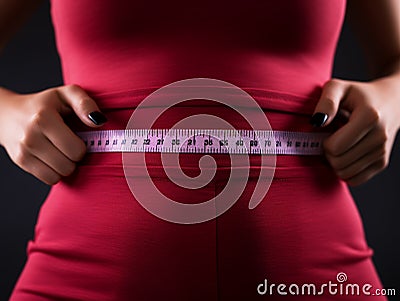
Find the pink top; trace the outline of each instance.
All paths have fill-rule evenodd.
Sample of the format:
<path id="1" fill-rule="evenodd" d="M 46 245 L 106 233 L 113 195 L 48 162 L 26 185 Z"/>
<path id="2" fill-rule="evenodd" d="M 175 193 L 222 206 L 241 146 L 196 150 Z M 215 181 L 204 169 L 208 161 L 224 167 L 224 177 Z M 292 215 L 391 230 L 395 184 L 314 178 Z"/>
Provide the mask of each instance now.
<path id="1" fill-rule="evenodd" d="M 319 94 L 321 85 L 331 77 L 334 53 L 345 13 L 346 0 L 324 1 L 323 6 L 320 0 L 281 0 L 217 1 L 213 0 L 193 1 L 174 0 L 168 1 L 87 0 L 72 1 L 51 0 L 52 12 L 57 44 L 62 64 L 65 84 L 78 84 L 92 94 L 140 91 L 145 94 L 149 91 L 178 80 L 196 77 L 214 78 L 227 81 L 245 90 L 263 94 L 274 91 L 284 95 L 316 98 Z M 268 101 L 260 104 L 268 108 Z"/>

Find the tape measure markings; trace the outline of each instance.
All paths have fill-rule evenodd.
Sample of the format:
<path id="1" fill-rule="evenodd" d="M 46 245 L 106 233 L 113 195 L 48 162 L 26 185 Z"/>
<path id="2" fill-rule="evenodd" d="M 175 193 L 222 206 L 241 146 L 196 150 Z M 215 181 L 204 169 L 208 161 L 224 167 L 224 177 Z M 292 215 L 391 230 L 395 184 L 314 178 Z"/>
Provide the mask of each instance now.
<path id="1" fill-rule="evenodd" d="M 298 155 L 315 155 L 322 154 L 322 140 L 327 137 L 330 133 L 320 133 L 262 130 L 208 129 L 128 129 L 126 130 L 105 130 L 77 132 L 77 135 L 81 137 L 87 147 L 87 152 L 155 152 L 178 153 L 197 153 L 262 154 L 270 155 L 275 154 L 281 155 L 285 154 Z"/>

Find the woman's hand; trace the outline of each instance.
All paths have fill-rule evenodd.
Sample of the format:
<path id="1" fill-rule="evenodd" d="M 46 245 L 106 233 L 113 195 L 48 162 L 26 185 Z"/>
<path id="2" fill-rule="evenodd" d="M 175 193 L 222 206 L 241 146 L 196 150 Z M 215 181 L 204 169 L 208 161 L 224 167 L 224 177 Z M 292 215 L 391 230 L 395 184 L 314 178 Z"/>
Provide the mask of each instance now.
<path id="1" fill-rule="evenodd" d="M 77 162 L 82 159 L 86 151 L 85 143 L 64 123 L 62 116 L 74 112 L 87 126 L 98 127 L 106 121 L 105 117 L 100 113 L 97 105 L 80 87 L 73 85 L 45 90 L 38 93 L 22 95 L 0 88 L 0 144 L 4 146 L 11 159 L 20 167 L 48 185 L 56 184 L 64 176 L 70 175 L 74 170 Z"/>
<path id="2" fill-rule="evenodd" d="M 357 82 L 333 79 L 324 85 L 321 97 L 316 107 L 314 115 L 311 122 L 316 126 L 327 126 L 340 111 L 348 116 L 348 122 L 324 141 L 325 155 L 338 176 L 352 186 L 362 184 L 387 167 L 395 138 L 400 126 L 400 76 L 391 76 L 368 82 Z"/>

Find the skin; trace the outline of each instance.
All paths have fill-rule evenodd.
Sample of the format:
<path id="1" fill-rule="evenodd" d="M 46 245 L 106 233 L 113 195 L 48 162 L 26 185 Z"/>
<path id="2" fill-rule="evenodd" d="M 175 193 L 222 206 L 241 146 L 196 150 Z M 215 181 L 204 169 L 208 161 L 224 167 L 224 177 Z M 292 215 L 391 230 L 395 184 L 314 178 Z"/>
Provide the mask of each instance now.
<path id="1" fill-rule="evenodd" d="M 388 166 L 391 153 L 396 135 L 400 127 L 400 0 L 348 0 L 348 17 L 364 46 L 374 80 L 367 82 L 359 82 L 335 79 L 328 81 L 324 86 L 319 102 L 314 111 L 328 114 L 329 118 L 324 126 L 328 125 L 337 114 L 339 110 L 345 112 L 349 119 L 345 125 L 324 141 L 325 155 L 338 176 L 352 186 L 364 183 Z"/>
<path id="2" fill-rule="evenodd" d="M 325 84 L 315 111 L 328 114 L 328 119 L 324 126 L 328 125 L 339 112 L 344 112 L 349 118 L 347 123 L 324 141 L 325 155 L 339 177 L 346 181 L 349 185 L 358 185 L 365 182 L 387 167 L 395 138 L 400 126 L 400 0 L 348 0 L 348 16 L 365 47 L 374 81 L 360 82 L 332 79 Z M 62 115 L 74 113 L 87 125 L 95 128 L 100 127 L 93 124 L 87 116 L 91 111 L 99 111 L 98 105 L 79 86 L 72 85 L 48 89 L 41 92 L 21 95 L 0 87 L 0 144 L 4 146 L 11 158 L 16 164 L 48 185 L 53 185 L 63 177 L 71 174 L 85 154 L 85 145 L 63 122 Z M 15 31 L 42 1 L 36 0 L 0 0 L 0 48 L 5 45 Z"/>
<path id="3" fill-rule="evenodd" d="M 82 159 L 86 151 L 85 143 L 64 123 L 62 116 L 75 113 L 82 122 L 91 127 L 98 128 L 102 125 L 95 125 L 88 117 L 89 112 L 100 111 L 94 100 L 90 98 L 84 90 L 76 85 L 68 85 L 49 89 L 38 93 L 26 94 L 18 94 L 0 87 L 0 145 L 4 146 L 12 161 L 24 170 L 50 186 L 60 181 L 62 177 L 72 174 L 76 167 L 76 163 Z M 0 0 L 0 46 L 5 44 L 15 31 L 36 8 L 43 1 L 33 0 Z"/>

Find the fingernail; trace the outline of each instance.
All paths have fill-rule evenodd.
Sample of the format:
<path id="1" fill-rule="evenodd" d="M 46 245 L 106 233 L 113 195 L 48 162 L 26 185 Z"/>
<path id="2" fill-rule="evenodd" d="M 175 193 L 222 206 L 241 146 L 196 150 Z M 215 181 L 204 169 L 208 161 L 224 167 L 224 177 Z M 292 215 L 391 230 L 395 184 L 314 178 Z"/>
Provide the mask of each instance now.
<path id="1" fill-rule="evenodd" d="M 94 111 L 88 114 L 89 119 L 96 125 L 100 125 L 103 124 L 108 121 L 107 120 L 106 116 L 102 113 L 98 111 Z"/>
<path id="2" fill-rule="evenodd" d="M 328 118 L 328 115 L 324 113 L 318 112 L 314 114 L 311 119 L 310 122 L 314 127 L 320 127 L 324 125 Z"/>

